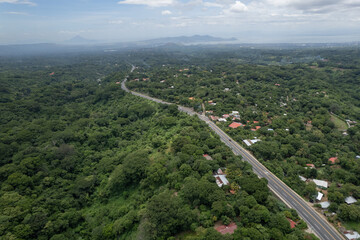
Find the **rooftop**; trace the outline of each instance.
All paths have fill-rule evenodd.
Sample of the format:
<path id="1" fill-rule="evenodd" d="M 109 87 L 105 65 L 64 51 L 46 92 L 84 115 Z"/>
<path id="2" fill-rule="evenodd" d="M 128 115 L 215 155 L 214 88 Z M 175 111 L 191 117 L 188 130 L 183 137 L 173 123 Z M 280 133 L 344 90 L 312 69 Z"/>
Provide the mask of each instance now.
<path id="1" fill-rule="evenodd" d="M 233 234 L 236 229 L 237 229 L 237 225 L 233 222 L 231 223 L 227 226 L 226 225 L 222 225 L 218 227 L 215 228 L 218 232 L 224 235 L 225 234 L 230 233 L 228 234 Z"/>
<path id="2" fill-rule="evenodd" d="M 242 124 L 237 122 L 234 122 L 230 124 L 229 127 L 234 129 L 239 127 L 243 125 Z"/>
<path id="3" fill-rule="evenodd" d="M 357 202 L 358 201 L 354 198 L 355 197 L 349 196 L 345 198 L 345 202 L 348 204 L 352 204 Z"/>

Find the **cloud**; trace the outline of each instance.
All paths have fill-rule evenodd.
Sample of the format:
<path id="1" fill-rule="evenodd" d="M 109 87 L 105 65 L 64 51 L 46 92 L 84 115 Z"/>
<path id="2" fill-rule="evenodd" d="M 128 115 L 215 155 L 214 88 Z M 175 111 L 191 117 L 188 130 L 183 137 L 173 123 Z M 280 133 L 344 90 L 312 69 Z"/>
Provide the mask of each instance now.
<path id="1" fill-rule="evenodd" d="M 111 20 L 107 23 L 112 24 L 117 24 L 118 25 L 123 23 L 123 20 Z"/>
<path id="2" fill-rule="evenodd" d="M 126 4 L 141 5 L 145 5 L 151 7 L 160 7 L 169 6 L 175 4 L 175 0 L 125 0 L 123 1 L 119 1 L 118 4 Z"/>
<path id="3" fill-rule="evenodd" d="M 35 6 L 36 4 L 28 0 L 0 0 L 0 4 L 2 3 L 17 4 L 24 4 L 28 5 Z"/>
<path id="4" fill-rule="evenodd" d="M 5 14 L 14 15 L 24 15 L 25 16 L 30 14 L 23 12 L 5 12 Z"/>
<path id="5" fill-rule="evenodd" d="M 165 10 L 160 13 L 163 15 L 172 15 L 172 12 L 169 10 Z"/>
<path id="6" fill-rule="evenodd" d="M 206 7 L 216 7 L 220 8 L 225 7 L 223 5 L 218 3 L 212 2 L 205 2 L 202 4 Z"/>
<path id="7" fill-rule="evenodd" d="M 248 7 L 240 1 L 235 1 L 235 3 L 231 5 L 228 9 L 224 10 L 224 13 L 227 14 L 240 13 L 248 11 Z"/>

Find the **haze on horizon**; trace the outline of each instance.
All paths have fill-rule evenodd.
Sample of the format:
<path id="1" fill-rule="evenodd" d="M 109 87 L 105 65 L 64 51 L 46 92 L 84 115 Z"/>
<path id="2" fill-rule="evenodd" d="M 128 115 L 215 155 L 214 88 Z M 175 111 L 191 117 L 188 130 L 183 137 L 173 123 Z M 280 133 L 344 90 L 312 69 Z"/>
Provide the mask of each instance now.
<path id="1" fill-rule="evenodd" d="M 360 40 L 360 0 L 216 0 L 82 0 L 0 0 L 0 44 L 14 44 L 48 42 L 55 42 L 59 43 L 79 35 L 85 38 L 103 42 L 121 42 L 183 35 L 206 34 L 224 38 L 235 37 L 242 42 L 256 43 L 295 42 L 348 42 Z"/>

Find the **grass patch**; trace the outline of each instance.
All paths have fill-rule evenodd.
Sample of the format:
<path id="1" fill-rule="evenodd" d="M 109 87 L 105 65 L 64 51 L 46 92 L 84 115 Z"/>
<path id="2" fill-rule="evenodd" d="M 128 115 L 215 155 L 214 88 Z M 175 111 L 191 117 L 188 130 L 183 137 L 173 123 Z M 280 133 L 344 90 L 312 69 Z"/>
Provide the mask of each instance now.
<path id="1" fill-rule="evenodd" d="M 343 222 L 342 225 L 348 230 L 353 230 L 359 232 L 360 232 L 360 226 L 359 222 Z"/>
<path id="2" fill-rule="evenodd" d="M 336 128 L 340 131 L 346 131 L 348 128 L 347 124 L 345 123 L 347 122 L 345 122 L 336 116 L 335 115 L 331 115 L 331 116 L 330 120 L 334 123 Z"/>

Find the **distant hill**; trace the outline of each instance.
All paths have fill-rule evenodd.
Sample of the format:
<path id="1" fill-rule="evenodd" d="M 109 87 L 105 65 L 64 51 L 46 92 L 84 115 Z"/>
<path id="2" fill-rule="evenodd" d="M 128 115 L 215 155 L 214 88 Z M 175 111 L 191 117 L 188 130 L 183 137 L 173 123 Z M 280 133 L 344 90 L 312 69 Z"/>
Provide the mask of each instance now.
<path id="1" fill-rule="evenodd" d="M 215 37 L 207 35 L 196 35 L 192 36 L 184 36 L 174 37 L 160 38 L 143 41 L 141 42 L 145 43 L 152 44 L 157 44 L 176 43 L 180 44 L 199 43 L 218 42 L 232 41 L 236 41 L 238 39 L 234 38 L 231 38 L 227 39 L 223 38 Z"/>
<path id="2" fill-rule="evenodd" d="M 98 41 L 92 40 L 87 39 L 78 35 L 70 39 L 63 42 L 64 44 L 73 45 L 80 45 L 93 44 L 98 43 Z"/>

